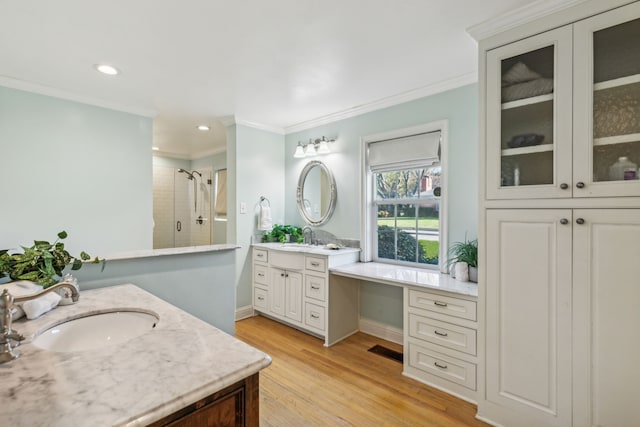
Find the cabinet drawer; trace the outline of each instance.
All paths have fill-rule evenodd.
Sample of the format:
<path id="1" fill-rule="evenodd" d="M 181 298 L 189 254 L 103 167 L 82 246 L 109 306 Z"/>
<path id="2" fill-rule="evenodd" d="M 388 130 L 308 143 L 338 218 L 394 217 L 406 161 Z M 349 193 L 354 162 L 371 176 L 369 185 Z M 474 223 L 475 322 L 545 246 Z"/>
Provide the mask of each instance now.
<path id="1" fill-rule="evenodd" d="M 318 277 L 310 275 L 305 275 L 305 297 L 312 298 L 324 302 L 326 293 L 325 291 L 326 285 L 326 278 Z"/>
<path id="2" fill-rule="evenodd" d="M 325 327 L 324 328 L 325 323 L 324 319 L 325 315 L 325 311 L 324 307 L 307 302 L 305 305 L 305 321 L 306 325 L 310 326 L 319 330 L 324 331 Z"/>
<path id="3" fill-rule="evenodd" d="M 418 345 L 409 341 L 409 365 L 426 373 L 440 377 L 473 390 L 476 390 L 476 365 L 472 363 L 467 362 L 442 354 L 427 347 Z"/>
<path id="4" fill-rule="evenodd" d="M 280 268 L 289 271 L 293 270 L 300 271 L 304 269 L 304 255 L 300 254 L 283 252 L 274 250 L 270 252 L 270 266 Z"/>
<path id="5" fill-rule="evenodd" d="M 414 307 L 465 319 L 475 321 L 477 317 L 476 314 L 476 302 L 459 299 L 451 297 L 443 296 L 415 290 L 409 290 L 409 305 Z"/>
<path id="6" fill-rule="evenodd" d="M 253 270 L 254 276 L 254 282 L 257 284 L 268 285 L 268 267 L 260 265 L 254 264 Z"/>
<path id="7" fill-rule="evenodd" d="M 254 288 L 254 307 L 260 309 L 265 310 L 265 312 L 268 308 L 268 293 L 267 291 L 260 288 Z"/>
<path id="8" fill-rule="evenodd" d="M 414 338 L 426 341 L 452 349 L 472 355 L 476 355 L 476 331 L 472 329 L 461 326 L 451 324 L 415 314 L 409 312 L 409 335 Z"/>
<path id="9" fill-rule="evenodd" d="M 253 260 L 255 261 L 267 263 L 268 261 L 268 252 L 267 250 L 254 248 L 253 251 Z"/>
<path id="10" fill-rule="evenodd" d="M 312 257 L 307 256 L 306 259 L 306 263 L 305 265 L 307 270 L 309 270 L 321 272 L 326 272 L 326 259 L 324 258 Z"/>

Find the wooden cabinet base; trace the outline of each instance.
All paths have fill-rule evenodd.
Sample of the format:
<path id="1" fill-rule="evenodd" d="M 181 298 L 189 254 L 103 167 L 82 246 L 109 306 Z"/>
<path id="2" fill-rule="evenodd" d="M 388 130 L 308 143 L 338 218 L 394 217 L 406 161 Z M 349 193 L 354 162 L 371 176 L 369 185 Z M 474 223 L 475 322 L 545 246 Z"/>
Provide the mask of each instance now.
<path id="1" fill-rule="evenodd" d="M 186 407 L 150 425 L 154 427 L 166 426 L 177 427 L 259 427 L 259 374 L 257 373 L 251 376 Z"/>

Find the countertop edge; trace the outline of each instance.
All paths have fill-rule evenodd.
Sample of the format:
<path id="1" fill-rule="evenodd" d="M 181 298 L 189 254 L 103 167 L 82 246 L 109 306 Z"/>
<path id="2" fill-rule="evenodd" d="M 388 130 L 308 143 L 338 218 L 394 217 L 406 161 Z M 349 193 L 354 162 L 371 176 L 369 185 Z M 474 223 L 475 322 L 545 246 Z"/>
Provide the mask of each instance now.
<path id="1" fill-rule="evenodd" d="M 217 245 L 212 245 L 194 246 L 175 248 L 151 249 L 119 253 L 108 256 L 100 257 L 107 260 L 107 262 L 112 261 L 133 259 L 154 257 L 176 255 L 190 254 L 212 252 L 216 252 L 229 251 L 241 248 L 241 246 L 234 244 L 219 244 Z"/>

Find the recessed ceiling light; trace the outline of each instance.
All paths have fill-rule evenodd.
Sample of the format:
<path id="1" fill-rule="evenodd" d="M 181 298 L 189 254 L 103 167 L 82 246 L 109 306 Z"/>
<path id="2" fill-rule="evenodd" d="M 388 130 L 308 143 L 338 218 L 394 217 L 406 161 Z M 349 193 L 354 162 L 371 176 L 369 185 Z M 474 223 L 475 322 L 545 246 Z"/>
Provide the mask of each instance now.
<path id="1" fill-rule="evenodd" d="M 210 129 L 211 128 L 207 125 L 199 125 L 197 128 L 198 130 L 203 131 L 209 131 Z"/>
<path id="2" fill-rule="evenodd" d="M 152 149 L 154 151 L 159 151 L 160 149 L 159 147 L 155 146 L 153 146 Z"/>
<path id="3" fill-rule="evenodd" d="M 96 70 L 104 74 L 112 76 L 117 75 L 119 74 L 119 70 L 114 67 L 110 65 L 104 64 L 96 64 L 95 66 Z"/>

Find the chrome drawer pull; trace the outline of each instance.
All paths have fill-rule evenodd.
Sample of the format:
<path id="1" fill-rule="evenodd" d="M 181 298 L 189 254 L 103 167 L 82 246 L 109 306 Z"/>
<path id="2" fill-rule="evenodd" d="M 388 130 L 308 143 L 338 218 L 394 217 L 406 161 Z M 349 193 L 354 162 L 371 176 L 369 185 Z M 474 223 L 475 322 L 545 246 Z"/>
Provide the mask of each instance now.
<path id="1" fill-rule="evenodd" d="M 434 332 L 435 334 L 443 337 L 447 337 L 449 335 L 446 333 L 442 333 L 437 330 L 434 330 Z"/>
<path id="2" fill-rule="evenodd" d="M 315 290 L 319 290 L 320 288 L 319 286 L 315 286 L 311 285 L 311 289 Z"/>
<path id="3" fill-rule="evenodd" d="M 311 262 L 310 264 L 313 266 L 318 267 L 320 264 L 317 262 Z"/>
<path id="4" fill-rule="evenodd" d="M 320 316 L 314 313 L 311 313 L 311 317 L 315 319 L 318 319 L 319 317 Z"/>
<path id="5" fill-rule="evenodd" d="M 441 307 L 446 307 L 449 305 L 446 303 L 438 301 L 434 301 L 434 304 Z"/>
<path id="6" fill-rule="evenodd" d="M 434 365 L 439 368 L 443 369 L 447 369 L 448 367 L 447 365 L 443 365 L 439 364 L 436 360 L 436 362 L 434 362 Z"/>

